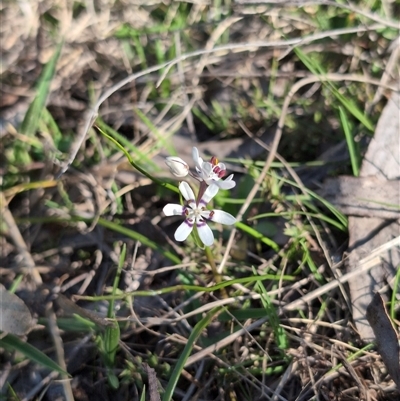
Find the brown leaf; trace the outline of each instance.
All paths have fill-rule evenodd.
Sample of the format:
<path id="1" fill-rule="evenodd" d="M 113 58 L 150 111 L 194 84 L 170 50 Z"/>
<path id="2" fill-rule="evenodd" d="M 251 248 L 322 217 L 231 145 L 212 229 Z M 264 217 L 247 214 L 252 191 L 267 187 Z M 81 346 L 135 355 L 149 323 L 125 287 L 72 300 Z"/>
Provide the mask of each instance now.
<path id="1" fill-rule="evenodd" d="M 396 331 L 388 315 L 382 298 L 379 293 L 376 293 L 367 308 L 367 318 L 375 334 L 378 351 L 384 362 L 390 375 L 395 382 L 400 392 L 400 354 L 399 343 Z"/>
<path id="2" fill-rule="evenodd" d="M 380 180 L 383 187 L 390 180 L 400 180 L 400 139 L 399 135 L 400 127 L 399 113 L 400 105 L 400 94 L 392 93 L 390 98 L 382 113 L 377 125 L 374 137 L 372 138 L 362 164 L 360 177 L 371 177 L 375 180 Z M 381 254 L 381 263 L 362 275 L 349 280 L 349 284 L 352 303 L 352 315 L 361 338 L 366 341 L 371 341 L 374 337 L 374 333 L 366 318 L 366 309 L 371 302 L 375 292 L 379 291 L 383 287 L 393 278 L 397 267 L 400 263 L 400 247 L 396 246 Z M 399 235 L 400 229 L 400 220 L 388 220 L 378 217 L 363 217 L 349 216 L 349 261 L 348 270 L 350 271 L 367 255 L 373 250 L 388 242 Z M 374 194 L 378 196 L 379 187 Z M 362 179 L 359 184 L 353 184 L 361 187 Z"/>
<path id="3" fill-rule="evenodd" d="M 30 330 L 33 325 L 33 321 L 32 316 L 28 308 L 22 300 L 16 295 L 7 291 L 5 287 L 0 283 L 0 330 L 9 333 L 17 335 L 24 335 Z"/>
<path id="4" fill-rule="evenodd" d="M 382 180 L 374 176 L 362 177 L 342 176 L 326 180 L 322 189 L 317 193 L 347 215 L 366 217 L 378 217 L 384 219 L 396 219 L 400 218 L 400 209 L 399 205 L 400 193 L 400 180 Z"/>

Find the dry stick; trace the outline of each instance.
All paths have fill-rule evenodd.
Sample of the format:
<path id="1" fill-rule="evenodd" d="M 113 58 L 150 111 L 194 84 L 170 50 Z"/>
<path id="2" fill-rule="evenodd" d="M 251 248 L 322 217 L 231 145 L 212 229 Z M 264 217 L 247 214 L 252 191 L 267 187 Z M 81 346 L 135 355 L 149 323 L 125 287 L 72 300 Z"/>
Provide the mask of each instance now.
<path id="1" fill-rule="evenodd" d="M 183 66 L 182 62 L 178 62 L 177 66 L 178 74 L 179 79 L 185 101 L 185 103 L 189 103 L 189 98 L 185 82 L 185 75 Z M 186 121 L 190 135 L 191 135 L 193 141 L 195 138 L 195 127 L 192 113 L 190 111 L 186 117 Z M 175 43 L 176 53 L 179 58 L 182 54 L 181 49 L 180 31 L 176 31 L 174 37 L 175 35 Z"/>
<path id="2" fill-rule="evenodd" d="M 204 50 L 209 51 L 213 49 L 216 42 L 229 27 L 242 19 L 244 17 L 231 16 L 220 22 L 219 23 L 216 28 L 212 33 L 205 46 Z M 200 59 L 194 76 L 193 82 L 193 86 L 195 87 L 199 84 L 200 77 L 205 67 L 208 63 L 209 57 L 209 53 L 205 53 Z"/>
<path id="3" fill-rule="evenodd" d="M 385 26 L 381 24 L 374 24 L 370 26 L 332 30 L 307 36 L 303 38 L 296 38 L 283 41 L 265 42 L 267 41 L 244 43 L 223 45 L 209 50 L 201 50 L 185 54 L 172 60 L 146 69 L 140 72 L 132 74 L 127 77 L 104 92 L 93 106 L 87 110 L 83 127 L 73 144 L 68 160 L 63 164 L 58 177 L 65 173 L 74 160 L 80 148 L 96 118 L 100 107 L 104 101 L 117 91 L 129 83 L 141 77 L 163 69 L 166 69 L 157 83 L 157 87 L 168 73 L 171 68 L 178 63 L 188 59 L 212 53 L 225 53 L 230 51 L 237 52 L 242 52 L 265 47 L 288 47 L 301 44 L 306 44 L 311 42 L 329 37 L 362 32 L 379 29 Z"/>
<path id="4" fill-rule="evenodd" d="M 48 321 L 49 325 L 49 331 L 54 343 L 57 361 L 60 367 L 66 372 L 67 372 L 67 366 L 65 361 L 65 357 L 62 339 L 60 334 L 60 330 L 57 325 L 57 320 L 52 304 L 47 312 Z M 62 385 L 66 401 L 74 401 L 74 398 L 71 386 L 71 380 L 67 374 L 61 374 L 62 379 Z"/>
<path id="5" fill-rule="evenodd" d="M 359 262 L 354 270 L 342 276 L 338 279 L 335 279 L 321 287 L 305 295 L 301 298 L 290 303 L 281 308 L 280 315 L 284 312 L 300 309 L 306 304 L 346 282 L 350 279 L 369 270 L 381 262 L 379 255 L 387 250 L 400 245 L 400 235 L 392 240 L 375 249 L 365 258 L 360 261 Z M 215 352 L 231 343 L 235 340 L 243 335 L 249 334 L 253 329 L 257 328 L 269 320 L 267 316 L 254 322 L 245 329 L 241 329 L 218 342 L 189 357 L 186 362 L 185 367 L 190 365 L 205 357 L 209 354 Z"/>
<path id="6" fill-rule="evenodd" d="M 31 254 L 20 232 L 12 214 L 9 209 L 6 203 L 5 199 L 2 193 L 0 193 L 0 209 L 5 223 L 8 228 L 8 233 L 13 241 L 15 246 L 20 254 L 25 265 L 26 269 L 23 269 L 25 273 L 27 269 L 28 274 L 30 274 L 34 282 L 38 285 L 42 284 L 42 279 L 38 271 L 37 271 L 35 263 Z"/>
<path id="7" fill-rule="evenodd" d="M 56 371 L 52 371 L 38 383 L 32 388 L 29 391 L 25 396 L 25 397 L 19 400 L 24 401 L 31 401 L 37 394 L 40 390 L 51 383 L 51 381 L 57 379 L 60 373 Z"/>

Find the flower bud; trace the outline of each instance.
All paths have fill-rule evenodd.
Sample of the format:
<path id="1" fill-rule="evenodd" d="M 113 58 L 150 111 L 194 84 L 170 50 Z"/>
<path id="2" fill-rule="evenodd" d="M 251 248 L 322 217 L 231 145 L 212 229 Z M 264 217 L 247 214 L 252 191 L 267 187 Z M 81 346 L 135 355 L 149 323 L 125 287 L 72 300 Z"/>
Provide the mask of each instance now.
<path id="1" fill-rule="evenodd" d="M 189 167 L 187 163 L 182 159 L 178 157 L 176 157 L 170 156 L 172 157 L 167 157 L 165 162 L 174 176 L 180 178 L 184 177 L 188 174 L 189 170 Z"/>

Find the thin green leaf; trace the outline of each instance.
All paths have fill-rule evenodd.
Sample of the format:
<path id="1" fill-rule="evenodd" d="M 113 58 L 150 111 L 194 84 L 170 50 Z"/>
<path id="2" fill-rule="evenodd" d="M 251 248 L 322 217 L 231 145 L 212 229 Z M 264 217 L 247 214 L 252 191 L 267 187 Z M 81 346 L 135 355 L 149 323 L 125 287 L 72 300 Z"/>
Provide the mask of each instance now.
<path id="1" fill-rule="evenodd" d="M 142 121 L 151 131 L 153 135 L 157 138 L 157 142 L 155 146 L 156 149 L 161 149 L 159 148 L 165 147 L 170 154 L 173 154 L 175 151 L 172 145 L 171 144 L 170 135 L 166 135 L 161 133 L 158 129 L 146 115 L 138 108 L 134 108 L 134 111 L 137 115 Z"/>
<path id="2" fill-rule="evenodd" d="M 145 401 L 146 397 L 146 387 L 147 386 L 143 385 L 143 389 L 140 399 L 140 401 Z"/>
<path id="3" fill-rule="evenodd" d="M 152 241 L 145 236 L 135 231 L 115 223 L 102 218 L 97 219 L 98 224 L 109 229 L 127 236 L 129 238 L 133 239 L 150 248 L 156 250 L 162 254 L 174 263 L 179 264 L 182 262 L 177 255 L 171 252 L 164 249 L 155 242 Z M 89 218 L 85 218 L 80 216 L 69 216 L 68 218 L 46 217 L 38 217 L 40 218 L 32 217 L 22 218 L 18 219 L 18 222 L 45 223 L 58 223 L 65 222 L 69 223 L 73 222 L 82 221 L 89 223 L 93 222 L 93 219 Z"/>
<path id="4" fill-rule="evenodd" d="M 345 136 L 349 152 L 351 163 L 353 174 L 355 177 L 359 176 L 359 162 L 360 158 L 356 151 L 356 148 L 353 136 L 351 132 L 350 125 L 343 107 L 339 106 L 339 110 L 340 118 Z"/>
<path id="5" fill-rule="evenodd" d="M 8 347 L 18 351 L 24 355 L 33 362 L 35 362 L 52 370 L 64 375 L 69 375 L 60 366 L 41 351 L 28 343 L 23 341 L 16 336 L 11 334 L 8 334 L 0 340 L 0 347 Z"/>
<path id="6" fill-rule="evenodd" d="M 237 222 L 235 225 L 237 228 L 243 231 L 249 235 L 259 240 L 272 248 L 274 251 L 279 252 L 279 246 L 274 241 L 267 237 L 266 237 L 262 234 L 253 228 L 252 228 L 241 222 Z"/>
<path id="7" fill-rule="evenodd" d="M 57 46 L 52 57 L 45 66 L 39 79 L 37 87 L 37 93 L 26 114 L 20 128 L 20 132 L 28 136 L 33 136 L 37 129 L 41 115 L 46 103 L 50 90 L 51 83 L 55 73 L 57 63 L 63 46 L 62 40 Z"/>
<path id="8" fill-rule="evenodd" d="M 108 125 L 99 117 L 96 120 L 96 126 L 102 130 L 107 134 L 113 138 L 126 150 L 134 154 L 135 159 L 136 163 L 137 163 L 143 160 L 146 164 L 151 166 L 151 168 L 156 170 L 160 170 L 156 163 L 151 159 L 122 134 L 112 128 Z"/>
<path id="9" fill-rule="evenodd" d="M 162 399 L 162 401 L 168 401 L 172 400 L 173 393 L 183 370 L 186 362 L 197 340 L 203 331 L 215 316 L 223 308 L 217 307 L 208 312 L 206 316 L 196 324 L 189 337 L 184 349 L 183 350 L 171 376 Z"/>
<path id="10" fill-rule="evenodd" d="M 336 87 L 333 83 L 325 79 L 321 79 L 321 83 L 328 88 L 341 104 L 359 121 L 368 129 L 373 132 L 374 130 L 374 126 L 368 118 L 358 107 L 351 99 L 348 99 L 339 92 Z M 294 51 L 299 58 L 303 63 L 314 75 L 324 77 L 326 76 L 326 73 L 320 64 L 319 64 L 308 55 L 307 55 L 299 48 L 295 46 Z"/>
<path id="11" fill-rule="evenodd" d="M 397 270 L 395 278 L 393 285 L 393 289 L 391 297 L 390 308 L 390 316 L 393 321 L 394 321 L 396 317 L 395 315 L 397 308 L 398 304 L 398 300 L 397 296 L 400 292 L 400 264 L 398 267 L 397 265 Z"/>
<path id="12" fill-rule="evenodd" d="M 345 215 L 343 214 L 338 210 L 329 202 L 314 192 L 304 187 L 300 188 L 300 186 L 295 182 L 282 177 L 277 175 L 273 173 L 270 173 L 271 176 L 275 177 L 285 183 L 293 186 L 297 188 L 301 189 L 311 197 L 314 198 L 323 204 L 338 220 L 344 227 L 347 227 L 347 219 Z M 316 211 L 315 208 L 314 211 Z M 309 207 L 311 206 L 310 204 Z"/>
<path id="13" fill-rule="evenodd" d="M 99 218 L 98 223 L 102 226 L 125 235 L 128 237 L 138 241 L 142 244 L 147 246 L 158 251 L 173 262 L 180 265 L 181 261 L 176 255 L 169 251 L 167 251 L 160 247 L 157 243 L 150 240 L 143 235 L 137 232 L 122 226 L 116 223 L 106 220 L 102 218 Z"/>
<path id="14" fill-rule="evenodd" d="M 112 293 L 116 295 L 117 291 L 120 279 L 123 266 L 125 262 L 126 254 L 126 244 L 124 243 L 122 247 L 117 270 L 114 280 Z M 115 303 L 114 299 L 110 301 L 108 309 L 107 317 L 111 319 L 115 317 L 114 308 Z"/>
<path id="15" fill-rule="evenodd" d="M 261 301 L 269 320 L 268 320 L 273 330 L 275 335 L 275 339 L 279 349 L 283 350 L 289 348 L 289 343 L 288 338 L 285 331 L 282 327 L 277 312 L 265 287 L 261 281 L 257 281 L 255 285 L 255 289 L 261 296 Z M 257 276 L 257 270 L 253 267 L 253 273 Z"/>
<path id="16" fill-rule="evenodd" d="M 262 280 L 277 281 L 289 281 L 291 282 L 296 281 L 296 276 L 280 275 L 265 274 L 267 275 L 253 276 L 233 279 L 222 282 L 212 286 L 206 287 L 195 285 L 185 285 L 185 284 L 162 288 L 157 290 L 144 290 L 120 293 L 115 295 L 87 296 L 75 296 L 76 298 L 91 301 L 95 301 L 117 299 L 124 299 L 130 297 L 145 296 L 143 297 L 166 294 L 177 291 L 215 292 L 223 288 L 231 286 L 235 284 L 247 284 Z"/>
<path id="17" fill-rule="evenodd" d="M 134 168 L 147 177 L 155 183 L 162 186 L 167 188 L 177 193 L 179 193 L 179 189 L 175 186 L 169 183 L 164 182 L 155 177 L 151 175 L 142 168 L 134 161 L 130 155 L 122 145 L 114 138 L 109 135 L 101 129 L 102 128 L 97 127 L 101 134 L 105 136 L 107 138 L 123 152 L 127 158 L 129 162 Z"/>

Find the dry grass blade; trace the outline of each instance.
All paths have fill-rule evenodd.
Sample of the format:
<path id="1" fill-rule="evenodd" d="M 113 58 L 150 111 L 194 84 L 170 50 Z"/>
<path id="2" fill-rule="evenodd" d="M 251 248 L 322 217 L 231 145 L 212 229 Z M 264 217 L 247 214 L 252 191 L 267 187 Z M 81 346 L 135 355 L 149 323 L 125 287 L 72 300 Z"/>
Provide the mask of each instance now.
<path id="1" fill-rule="evenodd" d="M 1 195 L 0 250 L 1 307 L 19 313 L 13 325 L 0 328 L 24 335 L 0 334 L 0 399 L 53 401 L 59 397 L 75 401 L 169 400 L 262 401 L 398 401 L 398 393 L 373 342 L 364 346 L 353 324 L 350 295 L 347 285 L 379 270 L 387 254 L 394 254 L 400 246 L 398 230 L 375 246 L 369 244 L 347 272 L 348 219 L 319 192 L 324 180 L 355 173 L 388 98 L 396 99 L 398 67 L 398 3 L 385 1 L 368 5 L 320 0 L 237 2 L 205 1 L 113 1 L 65 2 L 42 0 L 39 5 L 30 1 L 1 2 L 0 49 L 3 56 L 0 81 Z M 184 242 L 177 232 L 188 228 L 186 212 L 166 218 L 164 212 L 181 210 L 177 181 L 166 168 L 165 156 L 181 157 L 194 175 L 193 146 L 221 180 L 233 173 L 234 188 L 218 191 L 200 215 L 210 217 L 208 239 L 214 245 L 205 252 L 190 235 Z M 391 291 L 390 313 L 396 330 L 398 323 L 397 288 L 400 274 L 393 271 L 382 280 L 379 292 Z M 387 207 L 386 185 L 369 180 L 380 194 L 361 194 L 381 205 L 386 217 L 398 217 L 395 193 Z M 192 187 L 194 199 L 206 187 L 189 174 L 182 178 Z M 381 149 L 380 159 L 396 159 L 398 146 Z M 234 231 L 217 221 L 233 222 L 233 215 L 241 220 Z M 369 312 L 378 323 L 383 311 L 378 307 Z M 395 112 L 385 131 L 396 130 Z M 368 181 L 351 179 L 346 187 L 362 185 Z M 386 345 L 397 343 L 392 331 Z M 56 46 L 64 38 L 62 52 Z"/>

